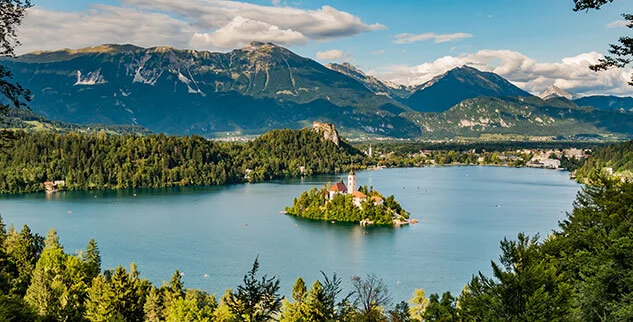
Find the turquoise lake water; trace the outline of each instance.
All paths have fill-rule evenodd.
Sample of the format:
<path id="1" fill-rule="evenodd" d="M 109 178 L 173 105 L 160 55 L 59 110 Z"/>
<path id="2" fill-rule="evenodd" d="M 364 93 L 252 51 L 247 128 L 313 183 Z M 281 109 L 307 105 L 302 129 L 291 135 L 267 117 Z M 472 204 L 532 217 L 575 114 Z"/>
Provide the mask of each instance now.
<path id="1" fill-rule="evenodd" d="M 51 226 L 56 228 L 66 251 L 71 253 L 85 246 L 90 238 L 95 238 L 101 250 L 103 268 L 113 268 L 120 264 L 127 268 L 131 262 L 137 263 L 142 276 L 159 285 L 177 269 L 183 272 L 185 287 L 202 289 L 221 295 L 224 290 L 238 285 L 258 255 L 262 272 L 280 277 L 283 294 L 289 294 L 296 278 L 301 275 L 309 286 L 321 275 L 321 270 L 329 274 L 335 272 L 343 279 L 347 292 L 351 276 L 372 273 L 383 279 L 389 287 L 394 303 L 409 299 L 415 288 L 424 288 L 427 293 L 449 291 L 458 294 L 474 273 L 480 271 L 490 274 L 490 261 L 499 259 L 499 241 L 505 237 L 514 238 L 519 232 L 546 235 L 558 227 L 558 221 L 564 218 L 581 186 L 570 180 L 567 172 L 537 169 L 492 167 L 429 167 L 358 172 L 358 184 L 372 186 L 385 195 L 393 194 L 412 217 L 420 220 L 419 224 L 401 228 L 381 227 L 364 228 L 354 224 L 315 222 L 278 214 L 303 191 L 339 180 L 339 176 L 323 176 L 304 179 L 219 187 L 58 193 L 0 197 L 0 211 L 6 223 L 12 223 L 19 229 L 24 223 L 44 236 Z"/>

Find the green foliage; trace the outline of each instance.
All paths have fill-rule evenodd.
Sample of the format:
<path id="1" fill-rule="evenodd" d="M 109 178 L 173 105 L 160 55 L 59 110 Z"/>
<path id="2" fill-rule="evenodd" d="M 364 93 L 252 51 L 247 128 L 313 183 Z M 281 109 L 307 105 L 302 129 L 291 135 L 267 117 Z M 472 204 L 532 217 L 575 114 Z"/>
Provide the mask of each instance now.
<path id="1" fill-rule="evenodd" d="M 88 286 L 84 283 L 84 264 L 79 258 L 65 254 L 60 244 L 55 230 L 51 229 L 47 235 L 45 248 L 41 255 L 33 272 L 32 280 L 24 298 L 27 303 L 34 307 L 38 315 L 45 319 L 52 319 L 61 321 L 78 320 L 84 316 L 84 303 Z"/>
<path id="2" fill-rule="evenodd" d="M 345 170 L 350 162 L 362 163 L 363 157 L 359 151 L 342 142 L 340 147 L 311 130 L 276 130 L 246 144 L 214 142 L 195 135 L 182 137 L 159 135 L 146 136 L 68 133 L 64 134 L 53 134 L 16 132 L 11 144 L 0 151 L 0 193 L 36 192 L 44 190 L 43 182 L 65 180 L 65 186 L 60 189 L 74 190 L 185 186 L 192 185 L 214 185 L 246 181 L 261 181 L 279 177 L 300 175 L 302 165 L 306 170 L 306 174 L 332 173 Z"/>
<path id="3" fill-rule="evenodd" d="M 4 295 L 0 295 L 0 321 L 13 322 L 17 322 L 36 321 L 36 315 L 28 304 L 25 303 L 23 299 L 19 296 L 15 295 L 6 295 L 2 294 Z"/>
<path id="4" fill-rule="evenodd" d="M 325 273 L 321 272 L 323 276 L 323 281 L 315 281 L 310 289 L 306 290 L 305 283 L 301 277 L 297 279 L 293 288 L 293 303 L 285 300 L 283 304 L 280 321 L 307 321 L 347 321 L 354 318 L 357 314 L 357 309 L 349 303 L 350 294 L 339 300 L 338 297 L 342 290 L 340 286 L 341 281 L 335 273 L 330 279 Z"/>
<path id="5" fill-rule="evenodd" d="M 393 195 L 386 198 L 377 191 L 369 189 L 365 186 L 360 186 L 359 191 L 364 192 L 368 196 L 367 200 L 363 201 L 359 207 L 354 204 L 353 197 L 348 194 L 337 194 L 329 201 L 328 184 L 320 189 L 313 188 L 302 193 L 299 197 L 294 200 L 293 206 L 286 208 L 287 214 L 300 217 L 318 220 L 349 222 L 360 222 L 363 220 L 369 220 L 379 225 L 394 225 L 394 218 L 409 218 L 409 213 L 405 211 L 395 199 Z M 377 197 L 383 200 L 383 203 L 377 204 L 371 197 Z"/>
<path id="6" fill-rule="evenodd" d="M 305 167 L 305 174 L 309 175 L 323 173 L 332 173 L 346 171 L 350 162 L 358 165 L 363 163 L 364 157 L 360 152 L 342 140 L 338 146 L 329 140 L 325 140 L 319 133 L 308 129 L 298 130 L 283 129 L 271 131 L 248 143 L 240 155 L 243 168 L 253 170 L 249 175 L 249 181 L 262 181 L 270 178 L 288 176 L 298 177 L 302 174 L 300 170 L 302 166 Z"/>
<path id="7" fill-rule="evenodd" d="M 306 309 L 306 301 L 308 294 L 305 283 L 300 276 L 296 281 L 293 287 L 292 292 L 292 298 L 293 302 L 290 302 L 286 299 L 283 300 L 282 309 L 281 308 L 282 314 L 280 320 L 281 322 L 308 321 L 305 317 Z"/>
<path id="8" fill-rule="evenodd" d="M 459 321 L 457 310 L 455 306 L 455 299 L 449 292 L 445 292 L 440 299 L 437 294 L 432 294 L 429 298 L 429 303 L 424 313 L 424 321 Z"/>
<path id="9" fill-rule="evenodd" d="M 107 321 L 114 320 L 137 321 L 143 321 L 145 317 L 144 307 L 148 291 L 149 285 L 146 281 L 139 279 L 136 265 L 132 264 L 129 273 L 121 266 L 117 267 L 110 279 L 106 279 L 102 274 L 92 280 L 92 286 L 87 290 L 88 298 L 86 305 L 86 317 L 91 321 Z"/>
<path id="10" fill-rule="evenodd" d="M 85 252 L 82 259 L 84 261 L 86 269 L 86 275 L 88 282 L 97 276 L 98 276 L 101 270 L 101 260 L 100 251 L 95 240 L 94 239 L 90 239 Z"/>
<path id="11" fill-rule="evenodd" d="M 278 293 L 279 289 L 279 280 L 275 277 L 268 278 L 266 274 L 259 281 L 256 277 L 259 266 L 258 258 L 256 259 L 251 270 L 243 277 L 243 285 L 239 285 L 236 291 L 231 293 L 226 302 L 230 310 L 234 315 L 243 320 L 248 322 L 263 321 L 267 321 L 277 314 L 281 310 L 282 300 Z"/>
<path id="12" fill-rule="evenodd" d="M 406 322 L 413 321 L 409 313 L 410 309 L 409 305 L 406 301 L 402 301 L 396 305 L 394 309 L 389 311 L 389 321 L 394 322 Z"/>
<path id="13" fill-rule="evenodd" d="M 502 252 L 499 263 L 492 263 L 493 277 L 487 277 L 480 273 L 474 277 L 459 297 L 455 305 L 448 305 L 450 298 L 436 301 L 432 300 L 424 315 L 442 316 L 448 307 L 455 307 L 457 316 L 464 320 L 521 320 L 525 321 L 540 320 L 562 321 L 575 320 L 628 320 L 632 317 L 633 279 L 633 229 L 632 220 L 633 184 L 604 179 L 598 186 L 588 186 L 580 192 L 574 205 L 574 209 L 560 225 L 561 230 L 554 233 L 542 242 L 538 242 L 538 236 L 530 238 L 520 233 L 516 241 L 504 239 L 501 243 Z"/>
<path id="14" fill-rule="evenodd" d="M 11 281 L 11 289 L 10 293 L 24 295 L 30 283 L 32 274 L 44 246 L 44 238 L 37 234 L 33 234 L 28 226 L 25 224 L 19 234 L 12 225 L 10 225 L 3 245 L 6 252 L 10 259 L 10 265 L 14 265 L 17 270 L 17 278 Z"/>
<path id="15" fill-rule="evenodd" d="M 576 171 L 576 175 L 579 180 L 595 183 L 602 179 L 598 178 L 598 177 L 604 174 L 603 172 L 605 168 L 612 168 L 614 174 L 630 179 L 632 178 L 633 168 L 633 140 L 621 143 L 613 144 L 603 147 L 593 149 L 590 158 L 586 159 L 583 165 Z"/>

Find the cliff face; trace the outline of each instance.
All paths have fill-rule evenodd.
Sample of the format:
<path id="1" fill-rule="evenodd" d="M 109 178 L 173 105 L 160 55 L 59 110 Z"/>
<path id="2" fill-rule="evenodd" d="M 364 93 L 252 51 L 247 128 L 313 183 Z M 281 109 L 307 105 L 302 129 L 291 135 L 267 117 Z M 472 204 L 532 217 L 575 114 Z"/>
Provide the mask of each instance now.
<path id="1" fill-rule="evenodd" d="M 323 134 L 323 138 L 326 140 L 329 140 L 333 142 L 336 146 L 339 146 L 340 141 L 339 139 L 339 135 L 333 124 L 317 122 L 313 122 L 313 131 L 315 131 Z"/>

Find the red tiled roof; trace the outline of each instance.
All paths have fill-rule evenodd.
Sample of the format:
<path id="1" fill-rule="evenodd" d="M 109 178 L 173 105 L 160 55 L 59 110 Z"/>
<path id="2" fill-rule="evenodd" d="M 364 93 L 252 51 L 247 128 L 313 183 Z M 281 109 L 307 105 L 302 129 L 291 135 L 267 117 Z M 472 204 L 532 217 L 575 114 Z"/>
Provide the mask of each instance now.
<path id="1" fill-rule="evenodd" d="M 352 195 L 354 198 L 365 199 L 368 197 L 363 193 L 359 191 L 354 191 L 352 194 Z"/>
<path id="2" fill-rule="evenodd" d="M 347 188 L 343 182 L 339 182 L 335 184 L 329 189 L 329 191 L 340 192 L 346 192 L 348 191 Z"/>

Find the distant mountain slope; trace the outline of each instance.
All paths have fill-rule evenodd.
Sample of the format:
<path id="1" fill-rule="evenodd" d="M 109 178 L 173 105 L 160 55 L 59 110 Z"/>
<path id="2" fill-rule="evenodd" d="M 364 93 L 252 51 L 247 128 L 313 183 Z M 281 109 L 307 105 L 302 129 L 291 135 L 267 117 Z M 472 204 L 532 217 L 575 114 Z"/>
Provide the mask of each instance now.
<path id="1" fill-rule="evenodd" d="M 483 97 L 466 100 L 442 113 L 412 113 L 407 116 L 422 127 L 426 137 L 447 138 L 457 136 L 478 137 L 482 134 L 508 134 L 555 137 L 561 136 L 596 135 L 615 135 L 619 137 L 626 137 L 631 136 L 633 127 L 633 113 L 626 113 L 598 110 L 591 108 L 579 108 L 574 105 L 566 105 L 552 106 L 552 100 L 544 101 L 536 97 L 504 98 Z"/>
<path id="2" fill-rule="evenodd" d="M 364 85 L 368 89 L 378 95 L 382 95 L 397 98 L 404 98 L 409 96 L 412 92 L 412 88 L 402 85 L 398 85 L 387 81 L 383 81 L 373 76 L 366 74 L 362 71 L 349 63 L 346 62 L 341 64 L 333 63 L 325 66 L 329 68 L 355 79 Z"/>
<path id="3" fill-rule="evenodd" d="M 85 124 L 81 125 L 77 124 L 58 121 L 51 121 L 27 109 L 17 109 L 13 108 L 8 110 L 6 115 L 0 114 L 0 130 L 17 130 L 29 132 L 53 132 L 57 133 L 72 132 L 91 133 L 104 132 L 112 134 L 137 134 L 144 135 L 151 134 L 151 131 L 141 126 L 124 124 Z"/>
<path id="4" fill-rule="evenodd" d="M 498 97 L 531 96 L 531 95 L 512 84 L 500 76 L 496 74 L 488 72 L 483 72 L 471 67 L 466 66 L 453 69 L 442 75 L 438 76 L 424 84 L 418 86 L 413 94 L 404 101 L 405 104 L 414 110 L 421 112 L 442 112 L 467 99 L 479 97 Z"/>
<path id="5" fill-rule="evenodd" d="M 105 45 L 75 50 L 68 49 L 54 52 L 38 52 L 0 61 L 11 69 L 17 81 L 34 92 L 31 109 L 47 119 L 80 124 L 99 124 L 138 125 L 155 132 L 174 134 L 200 134 L 209 137 L 263 133 L 276 128 L 302 128 L 318 121 L 332 123 L 347 137 L 377 136 L 398 138 L 478 136 L 484 133 L 517 134 L 532 136 L 562 136 L 582 134 L 627 136 L 633 134 L 632 113 L 578 107 L 584 105 L 628 106 L 628 98 L 603 97 L 570 101 L 565 93 L 554 88 L 542 100 L 520 89 L 498 75 L 466 66 L 453 69 L 416 88 L 395 85 L 366 74 L 350 64 L 331 64 L 327 67 L 273 44 L 255 42 L 243 48 L 226 53 L 175 49 L 170 47 L 142 48 L 131 45 Z"/>
<path id="6" fill-rule="evenodd" d="M 50 119 L 79 123 L 138 124 L 157 132 L 212 135 L 219 132 L 262 133 L 270 129 L 286 127 L 299 128 L 316 120 L 335 123 L 344 133 L 361 132 L 383 136 L 408 137 L 420 135 L 420 129 L 399 114 L 409 109 L 387 97 L 376 95 L 354 79 L 329 69 L 310 59 L 301 57 L 284 48 L 268 43 L 253 43 L 249 46 L 227 53 L 217 53 L 160 47 L 146 49 L 130 45 L 106 45 L 82 49 L 32 53 L 13 60 L 4 60 L 14 73 L 17 81 L 34 92 L 32 109 Z"/>
<path id="7" fill-rule="evenodd" d="M 573 100 L 577 105 L 582 106 L 589 106 L 604 110 L 624 110 L 629 111 L 633 109 L 633 97 L 604 96 L 597 95 L 595 96 L 587 96 L 577 99 Z"/>

